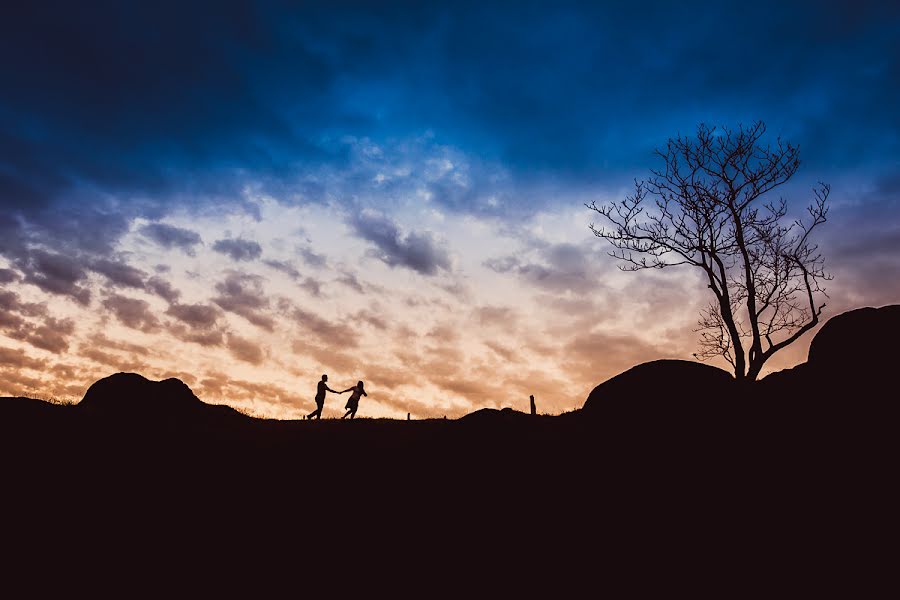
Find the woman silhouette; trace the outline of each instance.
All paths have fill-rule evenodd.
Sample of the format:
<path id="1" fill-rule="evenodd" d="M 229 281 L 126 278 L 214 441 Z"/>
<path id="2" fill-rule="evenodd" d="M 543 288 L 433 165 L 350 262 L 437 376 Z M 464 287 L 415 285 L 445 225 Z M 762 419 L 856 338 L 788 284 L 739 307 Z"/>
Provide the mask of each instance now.
<path id="1" fill-rule="evenodd" d="M 360 396 L 368 396 L 364 389 L 364 381 L 358 381 L 357 385 L 339 393 L 343 393 L 349 391 L 353 391 L 347 402 L 345 408 L 349 409 L 342 418 L 347 418 L 348 414 L 352 420 L 357 412 Z"/>

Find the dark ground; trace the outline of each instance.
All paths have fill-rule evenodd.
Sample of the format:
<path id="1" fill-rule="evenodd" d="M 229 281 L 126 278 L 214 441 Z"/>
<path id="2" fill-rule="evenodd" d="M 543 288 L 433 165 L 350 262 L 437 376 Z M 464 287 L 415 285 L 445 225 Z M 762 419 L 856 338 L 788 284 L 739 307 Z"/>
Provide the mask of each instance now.
<path id="1" fill-rule="evenodd" d="M 4 540 L 19 558 L 56 556 L 55 565 L 100 560 L 103 572 L 145 577 L 148 564 L 163 578 L 179 565 L 190 574 L 207 562 L 216 573 L 261 564 L 280 575 L 316 578 L 320 569 L 338 569 L 340 582 L 376 565 L 402 582 L 418 574 L 451 590 L 454 581 L 483 577 L 521 584 L 559 571 L 550 588 L 555 597 L 575 582 L 611 591 L 612 581 L 625 582 L 634 596 L 649 588 L 728 594 L 809 595 L 818 590 L 858 596 L 894 583 L 897 522 L 898 412 L 890 358 L 837 372 L 823 342 L 813 345 L 820 358 L 748 389 L 731 387 L 716 374 L 670 362 L 648 363 L 596 388 L 584 410 L 556 417 L 527 415 L 510 411 L 482 411 L 458 420 L 270 421 L 245 417 L 228 408 L 205 405 L 177 380 L 158 383 L 123 374 L 97 383 L 78 406 L 60 406 L 27 399 L 0 399 L 0 452 L 3 457 Z M 475 595 L 509 595 L 509 588 L 479 588 Z"/>

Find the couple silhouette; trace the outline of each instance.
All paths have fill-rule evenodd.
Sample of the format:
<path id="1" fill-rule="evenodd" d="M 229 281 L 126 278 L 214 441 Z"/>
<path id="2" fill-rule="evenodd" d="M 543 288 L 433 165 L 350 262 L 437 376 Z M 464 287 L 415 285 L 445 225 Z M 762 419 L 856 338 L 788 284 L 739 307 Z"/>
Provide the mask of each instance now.
<path id="1" fill-rule="evenodd" d="M 341 418 L 343 419 L 349 416 L 352 421 L 357 411 L 360 397 L 368 395 L 364 389 L 364 382 L 360 381 L 354 386 L 339 392 L 330 388 L 327 384 L 328 378 L 327 374 L 323 374 L 321 379 L 318 383 L 317 392 L 315 399 L 316 405 L 316 409 L 305 417 L 307 420 L 315 418 L 320 420 L 322 411 L 324 407 L 326 392 L 341 394 L 348 392 L 352 392 L 345 406 L 347 411 Z"/>

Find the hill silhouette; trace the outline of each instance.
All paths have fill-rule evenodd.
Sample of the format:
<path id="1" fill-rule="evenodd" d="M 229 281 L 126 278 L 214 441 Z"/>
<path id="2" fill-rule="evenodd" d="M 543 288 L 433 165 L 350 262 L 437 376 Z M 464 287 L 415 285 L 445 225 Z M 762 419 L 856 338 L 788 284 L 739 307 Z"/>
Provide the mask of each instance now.
<path id="1" fill-rule="evenodd" d="M 161 557 L 179 553 L 184 536 L 207 543 L 234 544 L 244 536 L 264 536 L 247 548 L 285 547 L 292 558 L 300 546 L 319 556 L 342 557 L 357 539 L 407 541 L 407 548 L 466 548 L 465 557 L 497 539 L 540 554 L 548 549 L 566 559 L 643 561 L 649 542 L 673 567 L 681 560 L 719 570 L 761 557 L 797 568 L 801 561 L 833 566 L 835 560 L 874 560 L 865 532 L 881 531 L 898 500 L 891 478 L 898 449 L 896 401 L 892 394 L 891 346 L 897 338 L 898 307 L 853 311 L 829 320 L 813 340 L 808 363 L 768 377 L 748 390 L 736 390 L 728 372 L 689 361 L 660 360 L 637 366 L 593 388 L 582 410 L 556 417 L 530 415 L 509 409 L 482 409 L 460 419 L 280 421 L 252 418 L 227 407 L 205 404 L 180 380 L 151 381 L 137 374 L 119 373 L 92 384 L 79 404 L 62 406 L 24 398 L 0 398 L 0 455 L 7 457 L 4 475 L 6 514 L 29 528 L 27 540 L 94 540 L 113 531 L 119 536 L 108 547 L 144 548 Z"/>

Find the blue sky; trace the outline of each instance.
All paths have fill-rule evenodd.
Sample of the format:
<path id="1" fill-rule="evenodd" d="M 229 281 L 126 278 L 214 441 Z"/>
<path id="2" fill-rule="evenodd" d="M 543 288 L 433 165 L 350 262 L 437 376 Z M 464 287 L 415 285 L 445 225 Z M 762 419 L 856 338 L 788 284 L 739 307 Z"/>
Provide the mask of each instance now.
<path id="1" fill-rule="evenodd" d="M 419 319 L 400 309 L 418 293 L 448 306 L 433 310 L 419 341 L 434 333 L 466 358 L 483 329 L 479 321 L 453 322 L 456 314 L 490 308 L 521 326 L 498 334 L 522 357 L 541 349 L 521 328 L 554 341 L 559 364 L 539 367 L 557 409 L 631 359 L 689 352 L 691 313 L 651 339 L 608 321 L 614 297 L 636 281 L 695 299 L 691 276 L 621 280 L 589 232 L 583 201 L 617 197 L 654 165 L 653 149 L 702 122 L 732 126 L 757 120 L 801 147 L 802 166 L 790 191 L 800 207 L 811 184 L 822 179 L 833 185 L 834 212 L 822 242 L 831 255 L 836 307 L 897 301 L 900 146 L 900 8 L 888 2 L 629 3 L 527 2 L 340 2 L 166 3 L 93 2 L 86 5 L 34 2 L 7 9 L 0 30 L 0 261 L 6 298 L 7 348 L 40 363 L 9 364 L 22 383 L 7 393 L 54 387 L 76 396 L 81 381 L 64 387 L 50 369 L 80 364 L 91 340 L 117 326 L 140 332 L 151 347 L 187 337 L 184 306 L 203 306 L 221 329 L 204 329 L 210 349 L 218 330 L 222 353 L 253 365 L 244 381 L 291 387 L 276 359 L 293 347 L 303 373 L 340 367 L 285 339 L 277 351 L 264 324 L 300 314 L 303 328 L 325 313 L 338 337 L 350 314 L 392 315 L 390 323 L 360 325 L 360 338 L 400 340 Z M 458 410 L 503 399 L 466 388 L 471 376 L 460 371 L 439 378 L 395 354 L 391 366 L 412 380 L 430 379 L 420 411 Z M 110 347 L 105 363 L 93 359 L 91 375 L 116 368 L 109 357 L 133 359 L 136 353 Z M 177 359 L 161 355 L 133 364 L 163 375 Z M 585 371 L 573 379 L 564 367 L 568 351 L 584 353 Z M 549 321 L 525 304 L 570 303 Z M 82 326 L 79 310 L 107 313 L 108 321 Z M 344 364 L 349 380 L 367 364 L 360 357 Z M 56 331 L 67 343 L 40 342 L 43 329 Z M 276 410 L 245 389 L 243 403 Z M 383 412 L 406 412 L 399 401 L 384 399 Z M 276 291 L 281 292 L 297 306 L 279 308 Z M 413 401 L 417 387 L 392 394 Z M 303 409 L 305 395 L 281 403 Z M 586 322 L 596 339 L 579 339 Z M 518 320 L 501 314 L 504 309 L 524 312 Z M 525 358 L 510 374 L 531 368 Z M 589 352 L 602 353 L 592 370 Z M 283 231 L 287 217 L 301 219 Z"/>

